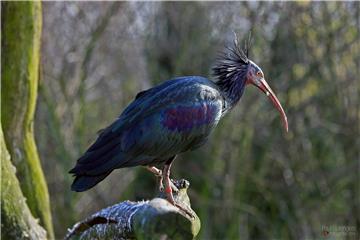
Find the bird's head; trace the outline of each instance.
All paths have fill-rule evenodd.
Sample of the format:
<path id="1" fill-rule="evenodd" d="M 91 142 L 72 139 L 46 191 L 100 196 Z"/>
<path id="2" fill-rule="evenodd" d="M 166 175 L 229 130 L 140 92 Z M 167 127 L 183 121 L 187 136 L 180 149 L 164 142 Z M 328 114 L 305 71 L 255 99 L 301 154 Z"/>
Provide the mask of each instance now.
<path id="1" fill-rule="evenodd" d="M 218 79 L 217 84 L 229 99 L 231 105 L 234 105 L 238 102 L 242 95 L 246 86 L 250 85 L 254 85 L 269 97 L 270 100 L 281 115 L 282 120 L 285 130 L 288 131 L 288 126 L 287 117 L 278 99 L 266 81 L 263 72 L 260 67 L 248 58 L 248 47 L 242 50 L 236 39 L 233 47 L 228 47 L 226 52 L 218 60 L 213 69 L 214 76 Z"/>
<path id="2" fill-rule="evenodd" d="M 285 130 L 288 131 L 288 126 L 287 117 L 283 109 L 281 104 L 275 94 L 272 90 L 268 84 L 265 79 L 264 74 L 260 67 L 257 66 L 253 61 L 249 60 L 248 70 L 247 71 L 245 84 L 247 85 L 250 84 L 255 86 L 268 96 L 270 100 L 273 103 L 274 107 L 278 110 L 281 115 L 281 117 Z"/>

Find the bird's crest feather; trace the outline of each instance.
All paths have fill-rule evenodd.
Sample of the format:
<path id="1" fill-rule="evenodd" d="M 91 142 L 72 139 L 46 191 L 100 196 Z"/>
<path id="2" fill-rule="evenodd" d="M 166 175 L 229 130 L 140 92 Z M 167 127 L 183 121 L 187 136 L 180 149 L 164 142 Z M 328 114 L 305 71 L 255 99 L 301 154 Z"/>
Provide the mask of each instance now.
<path id="1" fill-rule="evenodd" d="M 213 75 L 220 81 L 228 81 L 232 79 L 235 75 L 237 76 L 244 77 L 249 63 L 250 62 L 248 58 L 251 45 L 251 35 L 250 33 L 248 39 L 249 40 L 245 41 L 244 48 L 240 47 L 240 42 L 235 32 L 234 33 L 235 37 L 234 38 L 234 42 L 232 46 L 225 46 L 226 50 L 218 57 L 217 61 L 212 69 L 213 71 Z"/>

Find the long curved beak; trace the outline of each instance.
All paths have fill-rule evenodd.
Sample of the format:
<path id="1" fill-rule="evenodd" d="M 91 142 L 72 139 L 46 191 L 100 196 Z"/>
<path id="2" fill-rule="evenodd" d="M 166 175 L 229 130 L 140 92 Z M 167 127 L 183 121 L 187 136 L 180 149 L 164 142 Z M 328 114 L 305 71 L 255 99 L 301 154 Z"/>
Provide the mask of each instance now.
<path id="1" fill-rule="evenodd" d="M 260 83 L 259 85 L 255 84 L 253 84 L 257 87 L 267 95 L 277 110 L 280 112 L 283 125 L 287 133 L 288 131 L 288 124 L 287 117 L 278 99 L 264 78 L 260 81 Z"/>

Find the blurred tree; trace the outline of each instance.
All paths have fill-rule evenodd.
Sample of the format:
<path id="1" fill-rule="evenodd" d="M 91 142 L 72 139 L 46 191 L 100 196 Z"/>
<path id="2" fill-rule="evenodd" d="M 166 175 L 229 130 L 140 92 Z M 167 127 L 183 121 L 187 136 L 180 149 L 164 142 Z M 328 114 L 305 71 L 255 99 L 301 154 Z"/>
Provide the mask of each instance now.
<path id="1" fill-rule="evenodd" d="M 88 193 L 78 194 L 70 191 L 70 185 L 73 177 L 68 173 L 74 162 L 84 150 L 96 133 L 110 118 L 97 118 L 105 108 L 96 103 L 109 104 L 103 95 L 102 101 L 95 99 L 89 102 L 89 96 L 96 96 L 97 89 L 89 88 L 94 77 L 93 75 L 98 73 L 96 66 L 108 66 L 105 64 L 93 63 L 100 60 L 98 47 L 102 45 L 101 41 L 108 30 L 114 16 L 120 12 L 121 6 L 126 3 L 114 2 L 109 4 L 97 3 L 83 6 L 81 2 L 73 2 L 72 4 L 64 3 L 55 6 L 51 3 L 44 3 L 44 19 L 43 48 L 41 78 L 39 89 L 39 103 L 38 108 L 47 110 L 37 112 L 37 119 L 44 119 L 43 125 L 38 126 L 38 140 L 41 159 L 48 159 L 42 163 L 44 168 L 48 170 L 48 181 L 50 193 L 52 200 L 52 210 L 57 214 L 54 218 L 54 225 L 76 221 L 82 217 L 77 214 L 82 212 L 83 208 L 90 207 L 98 210 L 97 202 L 88 203 Z M 64 29 L 60 31 L 55 27 L 47 27 L 54 18 L 63 18 L 63 13 L 68 22 L 58 25 Z M 60 236 L 64 236 L 65 228 L 56 228 L 55 232 Z M 61 34 L 70 27 L 80 30 L 67 34 Z M 83 196 L 85 199 L 85 203 L 80 202 Z M 95 192 L 94 197 L 100 194 Z M 70 211 L 61 211 L 66 208 Z M 91 127 L 94 131 L 88 131 Z M 56 167 L 52 164 L 56 161 Z M 107 83 L 102 80 L 103 85 Z M 61 66 L 59 70 L 56 66 Z"/>
<path id="2" fill-rule="evenodd" d="M 41 31 L 42 15 L 40 2 L 2 2 L 2 31 L 1 48 L 2 52 L 1 71 L 1 121 L 4 132 L 5 142 L 10 154 L 12 163 L 17 169 L 16 173 L 19 180 L 20 186 L 30 210 L 35 217 L 40 219 L 40 223 L 46 230 L 49 238 L 54 238 L 51 217 L 47 185 L 42 171 L 33 135 L 33 121 L 35 109 L 37 92 Z M 4 197 L 19 197 L 19 208 L 24 207 L 21 193 L 17 188 L 17 183 L 13 178 L 10 170 L 9 175 L 4 175 L 4 177 L 9 177 L 9 180 L 4 179 L 2 183 L 6 184 L 10 181 L 8 186 L 4 185 L 8 192 Z M 15 228 L 11 224 L 21 223 L 21 220 L 11 218 L 22 216 L 15 213 L 23 210 L 14 208 L 15 215 L 3 216 L 9 221 L 3 221 L 10 226 L 2 225 L 2 228 Z M 27 216 L 26 208 L 24 208 L 24 221 L 31 222 L 31 217 Z M 5 162 L 4 167 L 8 169 L 12 166 Z M 5 209 L 4 214 L 10 214 L 9 209 Z M 13 199 L 2 199 L 7 203 Z M 15 207 L 10 205 L 6 205 L 3 207 Z M 14 195 L 9 194 L 14 189 Z M 26 225 L 19 224 L 19 228 Z"/>

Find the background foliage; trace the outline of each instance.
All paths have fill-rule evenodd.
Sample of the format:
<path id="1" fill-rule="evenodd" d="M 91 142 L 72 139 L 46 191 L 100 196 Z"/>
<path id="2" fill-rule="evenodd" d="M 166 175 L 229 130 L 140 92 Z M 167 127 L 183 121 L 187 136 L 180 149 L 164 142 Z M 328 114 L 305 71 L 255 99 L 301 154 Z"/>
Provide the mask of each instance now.
<path id="1" fill-rule="evenodd" d="M 50 193 L 55 232 L 58 237 L 63 237 L 66 229 L 76 221 L 101 208 L 126 199 L 137 200 L 151 198 L 156 191 L 156 179 L 142 168 L 118 170 L 92 190 L 82 193 L 70 193 L 71 176 L 67 172 L 95 138 L 97 131 L 111 123 L 139 91 L 176 76 L 187 75 L 211 76 L 211 65 L 225 44 L 233 40 L 233 30 L 245 38 L 250 30 L 254 39 L 250 57 L 261 66 L 269 83 L 277 94 L 289 117 L 289 134 L 284 133 L 278 115 L 266 98 L 253 87 L 248 87 L 239 105 L 220 124 L 207 145 L 196 151 L 181 155 L 175 162 L 172 173 L 175 178 L 187 178 L 192 184 L 190 194 L 192 205 L 202 220 L 200 239 L 259 239 L 315 239 L 321 236 L 322 226 L 337 225 L 356 226 L 360 232 L 359 177 L 360 122 L 359 95 L 360 43 L 359 39 L 360 13 L 358 2 L 329 3 L 321 2 L 314 3 L 214 2 L 182 3 L 98 2 L 45 2 L 43 6 L 42 67 L 36 118 L 36 138 Z"/>

